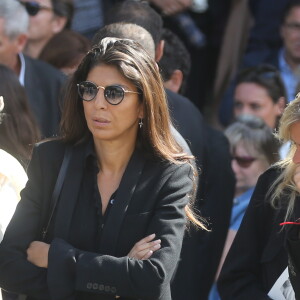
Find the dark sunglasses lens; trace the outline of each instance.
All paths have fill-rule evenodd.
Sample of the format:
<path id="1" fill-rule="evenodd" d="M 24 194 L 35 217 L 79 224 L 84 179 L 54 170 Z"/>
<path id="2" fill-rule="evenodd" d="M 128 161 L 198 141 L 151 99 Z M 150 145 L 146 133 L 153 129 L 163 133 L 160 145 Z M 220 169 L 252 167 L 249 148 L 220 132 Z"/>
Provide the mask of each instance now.
<path id="1" fill-rule="evenodd" d="M 255 158 L 251 157 L 233 157 L 233 159 L 235 159 L 239 166 L 243 168 L 247 168 L 251 166 L 251 165 L 255 160 Z"/>
<path id="2" fill-rule="evenodd" d="M 124 97 L 124 91 L 122 87 L 120 86 L 109 86 L 105 88 L 104 94 L 105 98 L 110 104 L 115 105 L 119 104 L 123 99 Z"/>
<path id="3" fill-rule="evenodd" d="M 96 97 L 98 90 L 96 85 L 91 82 L 83 82 L 78 85 L 78 91 L 79 95 L 82 99 L 86 101 L 90 101 L 94 99 Z"/>
<path id="4" fill-rule="evenodd" d="M 40 9 L 40 5 L 36 2 L 25 2 L 25 7 L 27 11 L 30 16 L 36 16 Z"/>

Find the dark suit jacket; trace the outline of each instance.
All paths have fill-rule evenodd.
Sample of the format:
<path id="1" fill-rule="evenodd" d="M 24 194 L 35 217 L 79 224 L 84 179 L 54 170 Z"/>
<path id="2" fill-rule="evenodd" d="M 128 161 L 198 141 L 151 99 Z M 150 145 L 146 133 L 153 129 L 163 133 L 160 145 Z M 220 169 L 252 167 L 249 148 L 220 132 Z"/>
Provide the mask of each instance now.
<path id="1" fill-rule="evenodd" d="M 202 230 L 191 230 L 185 235 L 179 264 L 174 278 L 172 282 L 172 300 L 183 300 L 206 299 L 214 279 L 221 256 L 229 225 L 231 212 L 232 202 L 234 194 L 235 180 L 231 167 L 231 161 L 228 142 L 223 133 L 208 126 L 204 121 L 200 112 L 194 104 L 188 99 L 180 95 L 167 90 L 168 102 L 171 116 L 177 129 L 190 145 L 190 149 L 197 160 L 200 176 L 196 209 L 200 211 L 201 215 L 205 217 L 210 224 L 211 232 L 206 232 Z"/>
<path id="2" fill-rule="evenodd" d="M 65 81 L 65 77 L 61 72 L 45 62 L 31 58 L 25 55 L 25 87 L 29 100 L 29 105 L 40 127 L 43 137 L 50 137 L 56 135 L 58 132 L 58 126 L 60 119 L 60 109 L 59 102 L 61 95 L 62 86 Z"/>
<path id="3" fill-rule="evenodd" d="M 270 199 L 267 195 L 267 191 L 279 174 L 279 169 L 271 168 L 260 177 L 258 181 L 249 205 L 231 248 L 226 259 L 220 275 L 218 286 L 221 298 L 231 300 L 238 299 L 242 300 L 263 299 L 270 299 L 267 295 L 272 286 L 287 266 L 287 256 L 284 249 L 284 235 L 280 223 L 284 221 L 285 211 L 273 208 L 270 203 Z"/>
<path id="4" fill-rule="evenodd" d="M 300 225 L 285 225 L 286 243 L 286 249 L 289 257 L 288 261 L 289 275 L 291 283 L 295 292 L 296 299 L 300 299 L 300 242 L 299 235 Z M 300 199 L 297 198 L 294 205 L 294 208 L 289 221 L 293 221 L 294 222 L 299 219 L 300 215 L 300 207 L 299 203 Z"/>
<path id="5" fill-rule="evenodd" d="M 64 145 L 56 140 L 41 144 L 35 148 L 32 160 L 28 169 L 29 181 L 21 196 L 21 200 L 0 246 L 0 286 L 8 290 L 29 295 L 31 299 L 51 299 L 74 299 L 74 291 L 86 293 L 84 299 L 112 299 L 116 294 L 130 299 L 160 299 L 171 300 L 170 291 L 170 281 L 178 261 L 186 222 L 184 208 L 189 200 L 187 194 L 192 191 L 191 168 L 188 164 L 178 165 L 147 158 L 139 150 L 134 153 L 127 167 L 119 187 L 116 200 L 121 197 L 111 208 L 102 233 L 101 254 L 88 252 L 73 248 L 68 242 L 71 221 L 82 177 L 84 144 L 74 147 L 73 152 L 60 197 L 55 217 L 49 232 L 50 249 L 48 270 L 36 267 L 26 260 L 26 250 L 30 242 L 36 239 L 40 232 L 42 222 L 41 217 L 47 209 L 64 152 Z M 155 252 L 150 259 L 143 261 L 128 258 L 127 255 L 134 244 L 142 238 L 151 233 L 156 233 L 156 237 L 161 239 L 161 249 Z M 92 293 L 97 293 L 97 297 L 89 298 Z"/>

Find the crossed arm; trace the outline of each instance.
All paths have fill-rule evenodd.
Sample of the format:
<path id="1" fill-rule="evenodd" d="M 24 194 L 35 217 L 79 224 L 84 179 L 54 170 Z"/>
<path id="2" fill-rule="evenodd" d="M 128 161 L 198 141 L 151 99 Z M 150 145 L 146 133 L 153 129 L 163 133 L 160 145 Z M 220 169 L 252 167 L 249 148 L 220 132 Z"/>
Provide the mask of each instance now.
<path id="1" fill-rule="evenodd" d="M 142 239 L 136 243 L 127 255 L 129 258 L 133 258 L 143 260 L 150 258 L 153 253 L 161 247 L 161 239 L 154 240 L 156 234 L 152 234 Z M 36 266 L 44 268 L 48 268 L 48 256 L 50 245 L 46 243 L 38 241 L 34 241 L 30 243 L 30 244 L 27 250 L 27 260 Z"/>

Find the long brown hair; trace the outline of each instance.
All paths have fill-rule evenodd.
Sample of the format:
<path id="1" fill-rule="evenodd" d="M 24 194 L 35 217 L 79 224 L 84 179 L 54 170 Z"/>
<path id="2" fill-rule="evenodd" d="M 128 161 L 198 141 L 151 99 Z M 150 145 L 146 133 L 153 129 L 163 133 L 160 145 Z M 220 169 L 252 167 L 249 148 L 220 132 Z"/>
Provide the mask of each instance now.
<path id="1" fill-rule="evenodd" d="M 132 82 L 140 93 L 140 100 L 143 106 L 143 127 L 139 130 L 137 138 L 137 145 L 141 147 L 145 151 L 152 154 L 156 157 L 178 164 L 190 163 L 193 157 L 183 152 L 181 147 L 176 142 L 170 130 L 171 122 L 164 88 L 157 64 L 137 42 L 127 39 L 105 38 L 100 41 L 98 45 L 88 52 L 71 79 L 68 86 L 67 95 L 65 99 L 61 125 L 61 134 L 64 141 L 70 143 L 79 143 L 86 139 L 90 134 L 84 115 L 82 102 L 77 93 L 77 84 L 85 80 L 93 67 L 101 64 L 112 65 L 118 68 L 121 74 Z M 204 225 L 199 221 L 193 213 L 191 207 L 193 201 L 192 200 L 186 210 L 187 216 L 194 223 L 204 228 Z"/>
<path id="2" fill-rule="evenodd" d="M 0 96 L 3 96 L 4 100 L 4 108 L 1 114 L 0 127 L 0 148 L 6 151 L 19 160 L 25 168 L 30 159 L 33 146 L 40 138 L 40 133 L 36 122 L 29 108 L 28 101 L 24 87 L 20 84 L 18 79 L 14 72 L 7 67 L 0 64 Z"/>

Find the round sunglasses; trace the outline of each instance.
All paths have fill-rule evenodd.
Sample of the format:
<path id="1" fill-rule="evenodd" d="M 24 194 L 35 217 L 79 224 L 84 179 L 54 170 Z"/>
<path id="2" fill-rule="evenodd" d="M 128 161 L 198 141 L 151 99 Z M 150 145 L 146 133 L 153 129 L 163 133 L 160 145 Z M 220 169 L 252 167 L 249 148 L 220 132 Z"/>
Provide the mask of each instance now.
<path id="1" fill-rule="evenodd" d="M 240 167 L 243 168 L 249 168 L 255 160 L 256 160 L 258 159 L 254 157 L 238 156 L 234 156 L 233 155 L 232 160 L 235 160 Z"/>
<path id="2" fill-rule="evenodd" d="M 35 1 L 19 1 L 25 8 L 27 12 L 30 16 L 34 16 L 38 14 L 40 10 L 47 10 L 51 11 L 53 10 L 52 8 L 41 4 Z"/>
<path id="3" fill-rule="evenodd" d="M 130 93 L 141 94 L 138 92 L 126 90 L 120 85 L 112 85 L 104 87 L 102 86 L 98 86 L 94 83 L 90 81 L 84 81 L 78 84 L 77 85 L 78 89 L 78 93 L 81 99 L 85 101 L 89 101 L 94 100 L 100 88 L 104 90 L 104 97 L 106 101 L 112 105 L 116 105 L 120 104 L 123 99 L 124 99 L 125 93 Z"/>

